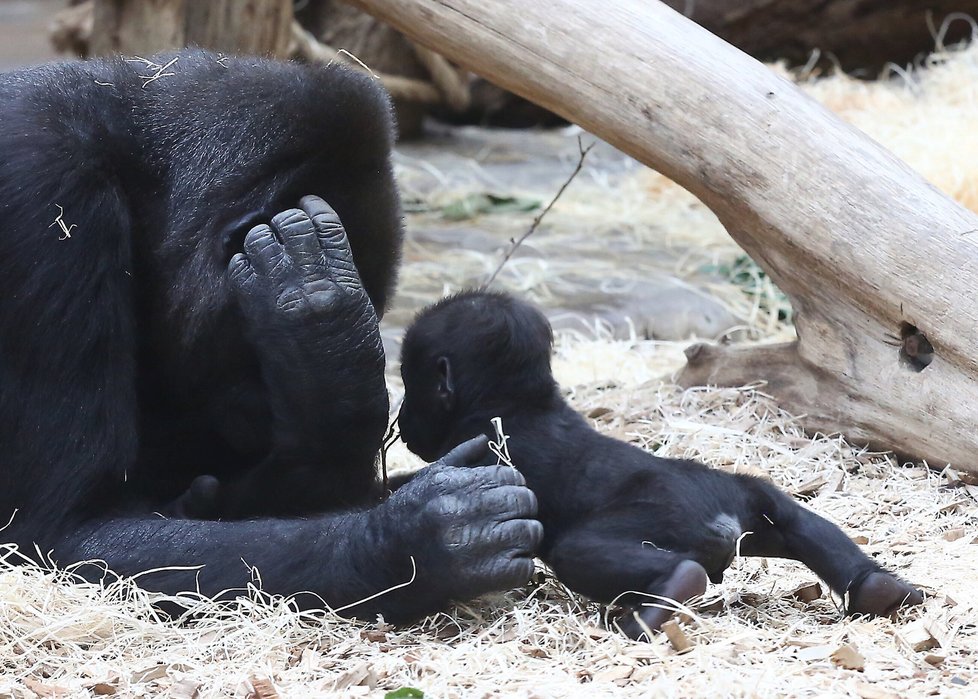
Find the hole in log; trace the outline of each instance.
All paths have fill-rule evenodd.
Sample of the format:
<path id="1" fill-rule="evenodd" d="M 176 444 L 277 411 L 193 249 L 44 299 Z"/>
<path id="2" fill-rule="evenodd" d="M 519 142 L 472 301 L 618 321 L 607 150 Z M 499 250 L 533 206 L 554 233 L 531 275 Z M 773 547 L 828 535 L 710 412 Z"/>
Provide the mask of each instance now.
<path id="1" fill-rule="evenodd" d="M 920 372 L 932 362 L 934 354 L 933 347 L 927 338 L 916 326 L 909 323 L 903 322 L 900 327 L 901 344 L 899 354 L 901 362 L 915 371 Z"/>

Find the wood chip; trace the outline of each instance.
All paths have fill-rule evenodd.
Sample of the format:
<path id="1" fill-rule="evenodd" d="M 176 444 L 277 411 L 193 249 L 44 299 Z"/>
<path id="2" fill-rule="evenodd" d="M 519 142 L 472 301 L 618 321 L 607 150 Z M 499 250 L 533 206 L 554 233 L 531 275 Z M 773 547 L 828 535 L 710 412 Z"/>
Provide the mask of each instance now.
<path id="1" fill-rule="evenodd" d="M 975 536 L 975 530 L 968 527 L 954 527 L 944 532 L 944 541 L 957 541 L 958 539 L 962 539 L 967 536 Z"/>
<path id="2" fill-rule="evenodd" d="M 613 413 L 613 409 L 606 407 L 596 407 L 587 412 L 587 417 L 593 419 L 598 419 Z"/>
<path id="3" fill-rule="evenodd" d="M 801 484 L 790 491 L 793 496 L 801 498 L 811 497 L 817 493 L 828 483 L 828 479 L 821 474 Z"/>
<path id="4" fill-rule="evenodd" d="M 170 690 L 167 694 L 168 699 L 197 699 L 201 683 L 195 681 L 190 679 L 183 679 L 171 686 Z"/>
<path id="5" fill-rule="evenodd" d="M 344 690 L 354 686 L 365 685 L 369 686 L 375 682 L 371 669 L 367 663 L 361 663 L 345 671 L 338 676 L 333 685 L 333 691 Z"/>
<path id="6" fill-rule="evenodd" d="M 940 666 L 946 659 L 947 655 L 942 651 L 931 651 L 924 656 L 924 661 L 933 666 Z"/>
<path id="7" fill-rule="evenodd" d="M 840 471 L 836 471 L 829 475 L 825 480 L 825 484 L 818 490 L 818 496 L 821 497 L 833 493 L 841 491 L 844 480 L 844 472 Z"/>
<path id="8" fill-rule="evenodd" d="M 136 684 L 148 682 L 166 677 L 169 669 L 169 665 L 160 664 L 156 665 L 133 673 L 130 680 L 132 684 Z"/>
<path id="9" fill-rule="evenodd" d="M 900 629 L 898 635 L 910 648 L 916 652 L 926 651 L 936 647 L 939 645 L 937 640 L 927 628 L 924 621 L 916 621 Z"/>
<path id="10" fill-rule="evenodd" d="M 586 629 L 586 633 L 588 637 L 594 640 L 601 640 L 616 635 L 615 633 L 596 626 L 588 626 Z"/>
<path id="11" fill-rule="evenodd" d="M 861 683 L 857 683 L 854 688 L 857 695 L 862 699 L 902 699 L 899 694 L 886 690 L 871 684 Z"/>
<path id="12" fill-rule="evenodd" d="M 628 679 L 631 675 L 634 669 L 633 667 L 620 665 L 615 665 L 597 672 L 593 677 L 593 681 L 598 682 L 614 682 L 620 680 Z"/>
<path id="13" fill-rule="evenodd" d="M 50 697 L 54 698 L 67 697 L 71 696 L 72 692 L 68 688 L 56 685 L 50 685 L 27 677 L 24 681 L 25 686 L 39 697 L 46 698 Z"/>
<path id="14" fill-rule="evenodd" d="M 723 611 L 726 605 L 723 598 L 717 598 L 707 602 L 704 601 L 693 605 L 697 613 L 704 614 L 718 613 Z"/>
<path id="15" fill-rule="evenodd" d="M 663 624 L 661 629 L 665 634 L 673 648 L 678 653 L 683 653 L 689 651 L 692 646 L 687 636 L 675 620 L 670 619 Z"/>
<path id="16" fill-rule="evenodd" d="M 927 631 L 937 642 L 940 647 L 947 649 L 951 647 L 951 643 L 952 635 L 947 625 L 935 619 L 924 619 L 924 626 Z"/>
<path id="17" fill-rule="evenodd" d="M 249 680 L 252 686 L 254 699 L 280 699 L 280 696 L 272 683 L 270 679 L 264 678 L 250 677 Z"/>
<path id="18" fill-rule="evenodd" d="M 88 687 L 96 696 L 110 696 L 117 693 L 117 689 L 115 685 L 109 682 L 98 682 Z"/>
<path id="19" fill-rule="evenodd" d="M 528 644 L 523 644 L 519 647 L 521 652 L 531 657 L 538 658 L 549 658 L 550 656 L 547 650 L 541 647 Z"/>
<path id="20" fill-rule="evenodd" d="M 955 473 L 956 479 L 967 485 L 974 486 L 978 486 L 978 473 L 973 473 L 965 471 L 956 471 Z"/>
<path id="21" fill-rule="evenodd" d="M 820 583 L 817 581 L 800 586 L 789 593 L 794 598 L 806 604 L 821 599 L 823 592 Z"/>
<path id="22" fill-rule="evenodd" d="M 830 657 L 833 652 L 833 647 L 828 645 L 820 645 L 799 649 L 795 655 L 800 661 L 811 662 L 826 659 Z"/>
<path id="23" fill-rule="evenodd" d="M 846 669 L 861 671 L 865 670 L 865 657 L 851 644 L 845 644 L 834 651 L 831 655 L 831 660 L 837 665 Z"/>
<path id="24" fill-rule="evenodd" d="M 869 538 L 864 535 L 858 535 L 851 537 L 851 540 L 858 545 L 867 545 L 869 542 Z"/>

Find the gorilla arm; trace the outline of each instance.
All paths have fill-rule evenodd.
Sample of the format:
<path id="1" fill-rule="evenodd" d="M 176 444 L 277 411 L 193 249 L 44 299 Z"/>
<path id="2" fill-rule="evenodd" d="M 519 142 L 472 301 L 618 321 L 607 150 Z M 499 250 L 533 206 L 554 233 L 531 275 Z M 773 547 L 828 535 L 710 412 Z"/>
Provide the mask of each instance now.
<path id="1" fill-rule="evenodd" d="M 343 226 L 333 208 L 317 197 L 304 197 L 299 208 L 286 211 L 272 218 L 271 225 L 258 225 L 245 236 L 244 251 L 230 260 L 229 273 L 252 345 L 258 354 L 273 418 L 271 454 L 253 470 L 219 488 L 215 515 L 228 518 L 321 511 L 324 503 L 336 502 L 336 495 L 361 496 L 369 492 L 376 474 L 373 461 L 387 425 L 389 407 L 384 376 L 384 354 L 376 313 L 362 285 Z"/>
<path id="2" fill-rule="evenodd" d="M 200 569 L 159 571 L 140 577 L 141 587 L 173 593 L 198 586 L 201 593 L 211 596 L 243 587 L 250 579 L 248 565 L 258 568 L 264 589 L 276 594 L 295 595 L 300 608 L 321 608 L 324 603 L 346 615 L 368 618 L 381 613 L 387 621 L 404 622 L 439 610 L 451 599 L 468 599 L 480 594 L 522 584 L 533 571 L 533 554 L 542 539 L 542 527 L 536 520 L 536 500 L 517 471 L 504 467 L 458 468 L 478 462 L 486 453 L 485 439 L 479 438 L 463 444 L 426 469 L 383 504 L 367 510 L 340 513 L 304 520 L 270 519 L 236 522 L 192 521 L 155 518 L 121 518 L 90 522 L 57 553 L 69 553 L 73 560 L 104 560 L 113 571 L 125 575 L 163 567 L 200 565 Z"/>

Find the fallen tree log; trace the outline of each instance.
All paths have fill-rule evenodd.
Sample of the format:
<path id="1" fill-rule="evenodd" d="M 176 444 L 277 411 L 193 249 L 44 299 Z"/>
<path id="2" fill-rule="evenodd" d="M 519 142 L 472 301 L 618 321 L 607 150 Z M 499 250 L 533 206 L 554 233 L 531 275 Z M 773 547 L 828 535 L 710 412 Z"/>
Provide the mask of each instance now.
<path id="1" fill-rule="evenodd" d="M 974 24 L 965 19 L 964 15 L 978 16 L 978 0 L 778 0 L 663 0 L 666 4 L 747 53 L 762 60 L 786 59 L 793 64 L 805 64 L 815 49 L 823 55 L 830 54 L 846 71 L 867 70 L 873 77 L 888 62 L 903 64 L 913 62 L 916 56 L 934 50 L 936 37 L 946 45 L 971 37 Z M 959 17 L 959 21 L 944 23 L 947 17 Z"/>
<path id="2" fill-rule="evenodd" d="M 978 217 L 945 196 L 870 138 L 843 122 L 772 71 L 659 2 L 634 0 L 594 3 L 589 0 L 496 0 L 353 0 L 356 4 L 459 64 L 579 124 L 687 188 L 714 211 L 728 231 L 792 299 L 799 341 L 765 348 L 731 346 L 693 350 L 681 382 L 731 385 L 764 379 L 775 398 L 813 431 L 844 434 L 853 440 L 978 472 L 978 303 Z"/>

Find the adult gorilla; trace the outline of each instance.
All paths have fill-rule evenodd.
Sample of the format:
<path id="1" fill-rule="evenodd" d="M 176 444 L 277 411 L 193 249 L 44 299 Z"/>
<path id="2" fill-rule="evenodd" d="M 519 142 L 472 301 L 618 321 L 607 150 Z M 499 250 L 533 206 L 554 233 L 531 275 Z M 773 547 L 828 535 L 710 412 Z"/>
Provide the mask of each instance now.
<path id="1" fill-rule="evenodd" d="M 200 572 L 167 571 L 141 578 L 145 586 L 171 592 L 196 586 L 207 594 L 244 585 L 250 573 L 242 561 L 259 568 L 266 591 L 285 594 L 312 591 L 336 609 L 418 576 L 412 584 L 348 611 L 402 621 L 436 610 L 447 602 L 523 583 L 532 570 L 531 555 L 541 537 L 532 494 L 510 468 L 462 468 L 482 456 L 481 444 L 471 444 L 430 468 L 378 505 L 375 460 L 389 414 L 377 321 L 394 286 L 401 236 L 396 194 L 389 161 L 391 130 L 389 101 L 369 78 L 348 71 L 184 52 L 156 59 L 166 70 L 118 59 L 45 66 L 0 76 L 0 518 L 14 517 L 2 536 L 25 549 L 52 550 L 60 563 L 99 558 L 123 575 L 163 566 L 201 564 Z M 217 505 L 221 521 L 164 518 L 155 513 L 179 503 L 202 482 Z"/>

